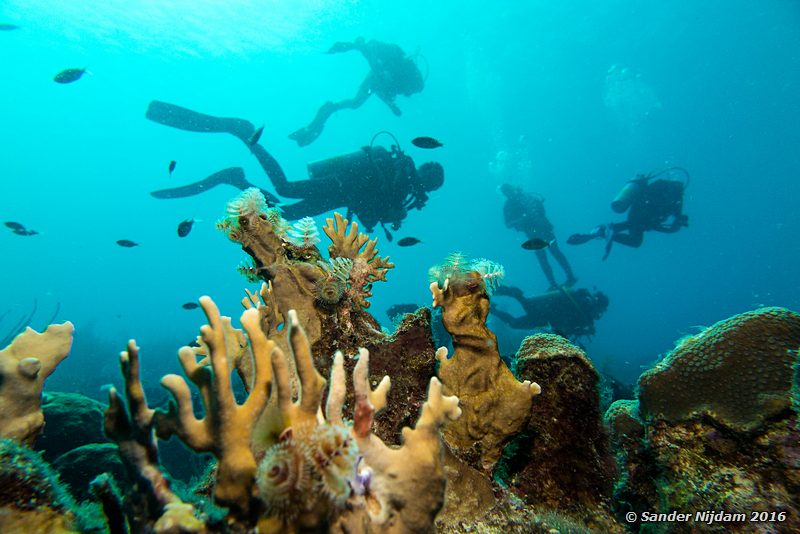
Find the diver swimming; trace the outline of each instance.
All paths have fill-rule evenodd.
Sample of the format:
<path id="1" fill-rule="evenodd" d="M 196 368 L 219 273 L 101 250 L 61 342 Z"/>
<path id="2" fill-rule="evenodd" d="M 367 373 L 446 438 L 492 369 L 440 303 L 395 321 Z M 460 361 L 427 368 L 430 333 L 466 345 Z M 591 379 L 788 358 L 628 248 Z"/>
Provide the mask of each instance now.
<path id="1" fill-rule="evenodd" d="M 368 232 L 380 223 L 389 238 L 390 234 L 386 225 L 397 231 L 410 210 L 423 208 L 428 200 L 428 193 L 442 187 L 444 180 L 444 169 L 438 162 L 428 162 L 417 167 L 413 159 L 401 150 L 395 138 L 389 149 L 375 145 L 376 138 L 385 132 L 378 132 L 369 145 L 350 153 L 307 164 L 309 179 L 290 181 L 275 158 L 260 144 L 251 142 L 255 129 L 253 124 L 243 119 L 216 117 L 164 102 L 152 101 L 145 116 L 156 123 L 188 131 L 229 133 L 240 139 L 255 157 L 269 178 L 278 196 L 301 200 L 281 207 L 283 217 L 290 221 L 321 214 L 337 208 L 346 208 L 348 218 L 355 214 Z M 242 167 L 231 167 L 217 172 L 198 182 L 179 187 L 155 191 L 150 194 L 157 198 L 177 198 L 195 195 L 222 184 L 229 185 L 241 190 L 257 187 L 248 181 Z M 280 199 L 265 189 L 259 188 L 271 205 L 280 204 Z"/>
<path id="2" fill-rule="evenodd" d="M 641 246 L 646 231 L 655 231 L 665 233 L 675 233 L 683 227 L 688 227 L 688 216 L 682 213 L 684 193 L 690 179 L 688 171 L 681 167 L 671 167 L 645 175 L 641 174 L 626 183 L 610 205 L 615 213 L 627 213 L 626 221 L 599 225 L 590 232 L 585 234 L 577 233 L 570 236 L 567 241 L 570 245 L 579 245 L 595 239 L 605 239 L 604 260 L 608 258 L 614 241 L 633 248 Z M 684 175 L 684 180 L 672 179 L 673 171 Z M 666 174 L 667 178 L 658 178 Z"/>

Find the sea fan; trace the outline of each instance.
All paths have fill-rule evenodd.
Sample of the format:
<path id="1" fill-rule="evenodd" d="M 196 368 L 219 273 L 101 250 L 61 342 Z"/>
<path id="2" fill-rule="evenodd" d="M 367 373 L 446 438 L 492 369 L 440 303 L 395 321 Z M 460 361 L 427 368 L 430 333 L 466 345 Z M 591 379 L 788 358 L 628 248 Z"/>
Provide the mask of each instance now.
<path id="1" fill-rule="evenodd" d="M 320 242 L 318 229 L 314 220 L 310 217 L 305 217 L 297 222 L 294 226 L 288 229 L 287 234 L 287 241 L 293 245 L 300 248 L 309 248 Z"/>
<path id="2" fill-rule="evenodd" d="M 330 277 L 346 283 L 349 278 L 350 271 L 353 265 L 353 261 L 351 259 L 342 257 L 335 257 L 337 258 L 332 258 L 327 262 L 318 262 L 318 265 L 326 271 Z"/>
<path id="3" fill-rule="evenodd" d="M 243 191 L 239 196 L 228 202 L 226 209 L 228 217 L 236 219 L 240 217 L 266 213 L 269 209 L 266 199 L 262 192 L 258 188 L 252 187 Z"/>
<path id="4" fill-rule="evenodd" d="M 490 260 L 484 258 L 480 258 L 471 262 L 468 270 L 476 271 L 480 274 L 483 280 L 487 294 L 491 296 L 494 291 L 500 284 L 505 275 L 505 270 L 503 266 Z"/>

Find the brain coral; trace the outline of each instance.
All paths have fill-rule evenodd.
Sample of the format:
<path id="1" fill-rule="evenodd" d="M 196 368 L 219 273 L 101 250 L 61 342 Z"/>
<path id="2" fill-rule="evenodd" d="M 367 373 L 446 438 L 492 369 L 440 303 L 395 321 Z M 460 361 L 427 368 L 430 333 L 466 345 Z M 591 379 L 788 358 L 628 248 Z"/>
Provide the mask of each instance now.
<path id="1" fill-rule="evenodd" d="M 695 414 L 706 414 L 734 429 L 747 431 L 757 428 L 767 419 L 792 406 L 792 388 L 795 377 L 797 358 L 797 349 L 800 345 L 800 315 L 783 308 L 771 307 L 740 314 L 715 324 L 697 335 L 685 339 L 662 361 L 639 378 L 639 395 L 641 414 L 648 419 L 662 419 L 674 421 L 688 418 Z"/>

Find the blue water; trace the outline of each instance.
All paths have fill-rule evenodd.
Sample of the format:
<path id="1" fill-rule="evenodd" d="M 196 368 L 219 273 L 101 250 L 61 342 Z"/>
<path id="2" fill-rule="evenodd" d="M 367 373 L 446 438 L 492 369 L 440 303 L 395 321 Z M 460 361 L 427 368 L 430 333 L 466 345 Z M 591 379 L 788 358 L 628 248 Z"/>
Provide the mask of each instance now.
<path id="1" fill-rule="evenodd" d="M 798 200 L 800 186 L 800 4 L 787 0 L 491 2 L 396 2 L 323 0 L 263 1 L 110 1 L 86 3 L 36 0 L 6 0 L 0 4 L 0 20 L 22 28 L 0 33 L 2 56 L 0 151 L 2 220 L 20 221 L 42 234 L 23 238 L 0 227 L 0 313 L 11 310 L 0 326 L 0 335 L 39 300 L 34 325 L 39 329 L 60 302 L 59 319 L 76 323 L 75 350 L 48 384 L 100 396 L 97 384 L 117 380 L 116 355 L 131 336 L 140 343 L 145 367 L 154 375 L 176 370 L 176 349 L 193 338 L 204 316 L 179 306 L 204 294 L 212 295 L 225 314 L 239 316 L 245 281 L 234 269 L 246 255 L 213 227 L 236 190 L 219 188 L 195 198 L 167 201 L 150 198 L 148 191 L 190 183 L 224 167 L 243 166 L 250 180 L 266 187 L 267 179 L 245 147 L 231 135 L 186 133 L 152 123 L 143 118 L 148 101 L 158 99 L 217 115 L 242 117 L 266 126 L 262 141 L 293 179 L 306 178 L 305 163 L 356 150 L 380 130 L 392 131 L 418 163 L 434 158 L 446 168 L 446 181 L 422 212 L 412 212 L 398 235 L 422 238 L 422 245 L 404 249 L 381 238 L 380 250 L 397 264 L 385 284 L 375 285 L 372 312 L 388 326 L 385 308 L 397 302 L 430 303 L 426 270 L 455 249 L 504 264 L 509 282 L 535 294 L 548 286 L 531 252 L 519 248 L 524 236 L 504 228 L 499 184 L 507 180 L 542 194 L 559 239 L 620 217 L 608 205 L 626 179 L 672 164 L 687 168 L 693 177 L 684 203 L 691 225 L 677 234 L 648 234 L 640 250 L 617 246 L 604 263 L 599 241 L 576 247 L 561 244 L 583 286 L 607 292 L 611 303 L 586 348 L 597 365 L 630 382 L 680 337 L 736 313 L 767 304 L 800 309 Z M 321 102 L 353 96 L 368 68 L 360 54 L 324 55 L 331 43 L 361 36 L 399 44 L 409 53 L 421 52 L 430 67 L 424 92 L 397 101 L 404 114 L 398 118 L 373 97 L 361 109 L 334 114 L 319 141 L 300 149 L 286 135 L 309 122 Z M 526 332 L 508 330 L 493 320 L 504 353 L 513 352 Z M 90 74 L 70 85 L 56 85 L 51 78 L 66 67 L 88 67 Z M 427 153 L 408 144 L 416 135 L 434 135 L 446 146 Z M 189 217 L 202 219 L 187 239 L 177 238 L 176 224 Z M 117 239 L 131 239 L 142 244 L 132 250 L 115 245 Z M 166 173 L 169 160 L 178 161 L 173 176 Z"/>

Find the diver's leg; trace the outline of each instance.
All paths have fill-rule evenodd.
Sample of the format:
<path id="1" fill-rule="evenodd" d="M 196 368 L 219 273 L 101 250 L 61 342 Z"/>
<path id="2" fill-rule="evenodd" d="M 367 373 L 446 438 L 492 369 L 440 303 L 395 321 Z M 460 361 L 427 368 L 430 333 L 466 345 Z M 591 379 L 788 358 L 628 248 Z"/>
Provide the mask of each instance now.
<path id="1" fill-rule="evenodd" d="M 567 277 L 565 285 L 569 287 L 573 286 L 578 281 L 574 274 L 568 261 L 556 242 L 552 242 L 549 248 L 550 252 L 562 268 Z"/>
<path id="2" fill-rule="evenodd" d="M 258 144 L 252 145 L 247 144 L 251 151 L 270 180 L 278 195 L 289 198 L 297 198 L 306 199 L 311 198 L 320 194 L 317 188 L 318 182 L 309 180 L 293 181 L 289 181 L 284 172 L 277 161 L 265 148 Z"/>
<path id="3" fill-rule="evenodd" d="M 530 325 L 525 316 L 519 317 L 515 317 L 508 313 L 495 307 L 492 307 L 491 314 L 505 323 L 510 327 L 514 329 L 525 329 L 534 327 L 537 325 Z"/>
<path id="4" fill-rule="evenodd" d="M 344 100 L 337 102 L 325 102 L 319 109 L 315 117 L 309 125 L 298 130 L 290 134 L 289 138 L 296 141 L 299 146 L 307 146 L 317 139 L 322 132 L 329 117 L 334 113 L 342 109 L 354 109 L 359 107 L 366 101 L 370 94 L 369 77 L 362 84 L 358 92 L 354 98 Z"/>
<path id="5" fill-rule="evenodd" d="M 538 261 L 543 272 L 550 285 L 548 289 L 553 290 L 558 288 L 558 285 L 555 280 L 552 268 L 548 262 L 546 251 L 542 249 L 540 250 L 536 250 L 535 253 Z"/>
<path id="6" fill-rule="evenodd" d="M 331 206 L 327 199 L 307 199 L 289 205 L 281 206 L 281 213 L 284 218 L 288 220 L 298 220 L 304 217 L 311 217 L 325 213 L 337 206 Z"/>
<path id="7" fill-rule="evenodd" d="M 231 167 L 217 172 L 200 181 L 190 184 L 178 187 L 160 190 L 151 192 L 151 195 L 156 198 L 166 199 L 187 197 L 196 195 L 222 184 L 230 185 L 242 190 L 255 186 L 246 180 L 243 169 L 239 167 Z M 274 199 L 276 197 L 268 195 Z"/>
<path id="8" fill-rule="evenodd" d="M 571 245 L 578 245 L 586 243 L 594 239 L 604 238 L 607 234 L 608 228 L 609 225 L 599 225 L 593 229 L 590 233 L 584 234 L 578 233 L 570 235 L 567 240 L 567 243 Z"/>
<path id="9" fill-rule="evenodd" d="M 155 100 L 150 102 L 146 114 L 146 118 L 163 125 L 184 130 L 198 132 L 212 132 L 229 133 L 241 139 L 245 142 L 251 137 L 255 129 L 252 123 L 243 119 L 217 117 L 193 111 L 176 105 Z"/>
<path id="10" fill-rule="evenodd" d="M 615 228 L 613 236 L 613 240 L 623 245 L 635 248 L 640 247 L 643 242 L 644 231 L 638 227 L 632 228 L 627 223 L 621 223 L 625 225 L 623 230 L 627 230 L 627 232 L 621 232 Z"/>

